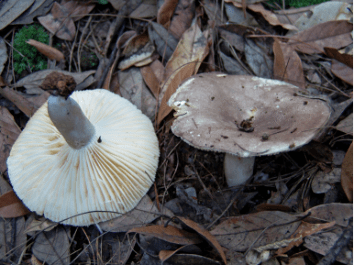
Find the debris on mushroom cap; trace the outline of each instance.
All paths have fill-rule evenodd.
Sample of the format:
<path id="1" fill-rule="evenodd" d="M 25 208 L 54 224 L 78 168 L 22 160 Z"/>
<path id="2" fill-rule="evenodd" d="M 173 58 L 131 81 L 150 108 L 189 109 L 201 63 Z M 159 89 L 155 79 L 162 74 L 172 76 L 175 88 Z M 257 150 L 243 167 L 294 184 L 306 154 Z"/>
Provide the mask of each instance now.
<path id="1" fill-rule="evenodd" d="M 79 149 L 74 149 L 69 146 L 52 122 L 49 117 L 46 103 L 39 109 L 29 121 L 12 148 L 10 155 L 7 161 L 9 177 L 15 191 L 19 197 L 29 209 L 54 221 L 77 226 L 89 225 L 114 218 L 133 209 L 147 192 L 154 181 L 159 155 L 158 141 L 151 122 L 145 115 L 127 100 L 106 90 L 98 89 L 89 91 L 76 91 L 71 96 L 79 105 L 86 116 L 95 127 L 95 136 L 86 147 Z M 101 211 L 81 215 L 82 212 Z"/>
<path id="2" fill-rule="evenodd" d="M 174 134 L 196 148 L 229 153 L 243 157 L 272 154 L 295 149 L 309 142 L 325 124 L 330 115 L 330 109 L 323 100 L 306 98 L 299 95 L 299 87 L 280 81 L 242 75 L 231 75 L 211 73 L 205 73 L 196 75 L 185 81 L 171 97 L 168 103 L 177 113 L 173 114 L 176 118 L 171 128 Z"/>

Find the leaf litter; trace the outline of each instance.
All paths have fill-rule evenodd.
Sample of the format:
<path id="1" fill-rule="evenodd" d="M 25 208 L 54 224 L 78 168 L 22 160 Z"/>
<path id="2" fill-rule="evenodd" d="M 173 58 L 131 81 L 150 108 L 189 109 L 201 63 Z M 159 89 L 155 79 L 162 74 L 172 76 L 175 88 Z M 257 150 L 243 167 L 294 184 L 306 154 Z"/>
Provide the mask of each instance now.
<path id="1" fill-rule="evenodd" d="M 1 5 L 0 68 L 0 149 L 0 189 L 1 195 L 0 210 L 4 231 L 0 232 L 0 258 L 7 263 L 63 263 L 102 264 L 106 263 L 175 264 L 187 263 L 202 264 L 247 264 L 269 263 L 274 264 L 319 263 L 323 255 L 327 260 L 350 264 L 352 251 L 349 241 L 341 246 L 340 256 L 333 252 L 352 227 L 352 139 L 352 60 L 352 4 L 334 1 L 297 9 L 270 9 L 267 3 L 249 0 L 216 2 L 212 1 L 174 0 L 161 2 L 152 0 L 132 1 L 128 7 L 124 0 L 110 0 L 108 5 L 96 2 L 37 0 L 23 4 L 19 1 L 3 1 Z M 103 87 L 123 96 L 140 108 L 155 124 L 161 151 L 161 157 L 155 185 L 136 208 L 125 215 L 98 225 L 85 228 L 74 228 L 53 223 L 28 211 L 7 183 L 6 160 L 13 144 L 28 120 L 54 91 L 41 88 L 43 80 L 54 71 L 69 75 L 75 80 L 78 90 L 95 88 L 100 78 L 104 79 Z M 212 71 L 227 73 L 244 74 L 281 80 L 298 86 L 305 105 L 311 97 L 328 102 L 333 112 L 328 123 L 313 142 L 296 151 L 265 157 L 257 157 L 253 179 L 240 191 L 233 191 L 224 184 L 223 154 L 200 151 L 177 139 L 169 130 L 173 120 L 166 102 L 184 80 L 195 74 Z M 39 22 L 52 34 L 49 45 L 35 44 L 48 58 L 48 69 L 20 75 L 15 73 L 12 46 L 16 27 Z M 335 151 L 347 152 L 343 160 L 331 155 Z M 123 17 L 129 18 L 129 25 L 125 23 Z M 83 61 L 89 62 L 84 68 Z"/>

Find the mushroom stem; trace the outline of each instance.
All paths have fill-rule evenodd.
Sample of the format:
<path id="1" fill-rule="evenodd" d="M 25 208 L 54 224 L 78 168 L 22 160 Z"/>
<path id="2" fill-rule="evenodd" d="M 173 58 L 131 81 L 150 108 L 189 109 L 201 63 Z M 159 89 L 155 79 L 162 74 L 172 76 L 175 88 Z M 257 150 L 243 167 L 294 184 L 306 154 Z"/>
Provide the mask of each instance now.
<path id="1" fill-rule="evenodd" d="M 53 123 L 61 134 L 62 134 L 68 145 L 75 149 L 79 149 L 87 145 L 95 134 L 95 128 L 82 111 L 79 105 L 75 100 L 70 97 L 66 98 L 59 96 L 50 96 L 48 100 L 48 110 L 49 116 Z"/>
<path id="2" fill-rule="evenodd" d="M 224 170 L 227 184 L 229 187 L 241 185 L 244 185 L 248 179 L 252 176 L 254 167 L 255 157 L 241 157 L 234 155 L 226 153 L 225 155 L 224 162 Z"/>

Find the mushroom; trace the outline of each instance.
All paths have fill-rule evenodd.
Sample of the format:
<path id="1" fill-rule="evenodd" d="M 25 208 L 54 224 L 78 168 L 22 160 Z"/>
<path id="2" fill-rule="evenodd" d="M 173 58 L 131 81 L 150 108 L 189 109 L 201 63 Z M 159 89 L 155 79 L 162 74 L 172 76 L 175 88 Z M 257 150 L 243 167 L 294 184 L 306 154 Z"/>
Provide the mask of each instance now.
<path id="1" fill-rule="evenodd" d="M 303 97 L 296 86 L 280 81 L 242 75 L 229 75 L 217 73 L 206 73 L 193 76 L 182 83 L 168 101 L 168 105 L 176 111 L 174 115 L 176 118 L 171 128 L 173 133 L 189 144 L 199 149 L 226 153 L 224 163 L 224 170 L 228 186 L 234 186 L 244 184 L 253 174 L 255 156 L 277 154 L 281 152 L 294 150 L 310 141 L 325 124 L 330 115 L 330 110 L 327 104 L 321 100 Z"/>
<path id="2" fill-rule="evenodd" d="M 29 209 L 53 221 L 76 226 L 84 226 L 112 219 L 133 209 L 147 192 L 154 181 L 159 157 L 158 141 L 151 121 L 139 110 L 127 100 L 104 89 L 89 90 L 73 92 L 70 97 L 50 96 L 48 100 L 31 118 L 13 146 L 7 161 L 9 177 L 15 192 Z"/>

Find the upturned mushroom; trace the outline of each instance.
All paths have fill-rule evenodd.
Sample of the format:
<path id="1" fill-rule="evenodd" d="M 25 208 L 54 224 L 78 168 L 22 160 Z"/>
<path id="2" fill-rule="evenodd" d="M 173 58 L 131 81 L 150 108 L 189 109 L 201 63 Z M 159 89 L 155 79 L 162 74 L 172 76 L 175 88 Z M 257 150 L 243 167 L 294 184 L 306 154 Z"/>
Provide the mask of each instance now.
<path id="1" fill-rule="evenodd" d="M 133 209 L 147 192 L 154 181 L 158 162 L 159 152 L 158 141 L 151 122 L 145 115 L 127 100 L 104 89 L 89 90 L 73 92 L 70 97 L 50 96 L 48 100 L 31 118 L 13 146 L 7 162 L 9 177 L 15 192 L 29 209 L 53 221 L 76 226 L 84 226 L 112 219 Z"/>
<path id="2" fill-rule="evenodd" d="M 231 75 L 216 73 L 205 73 L 196 75 L 183 82 L 169 100 L 167 104 L 177 112 L 173 114 L 176 118 L 171 128 L 172 132 L 190 145 L 203 150 L 221 152 L 225 152 L 224 169 L 228 186 L 235 186 L 244 184 L 253 174 L 255 156 L 277 154 L 281 152 L 294 150 L 308 143 L 326 123 L 330 115 L 330 107 L 322 100 L 303 97 L 298 87 L 281 81 L 242 75 Z"/>

